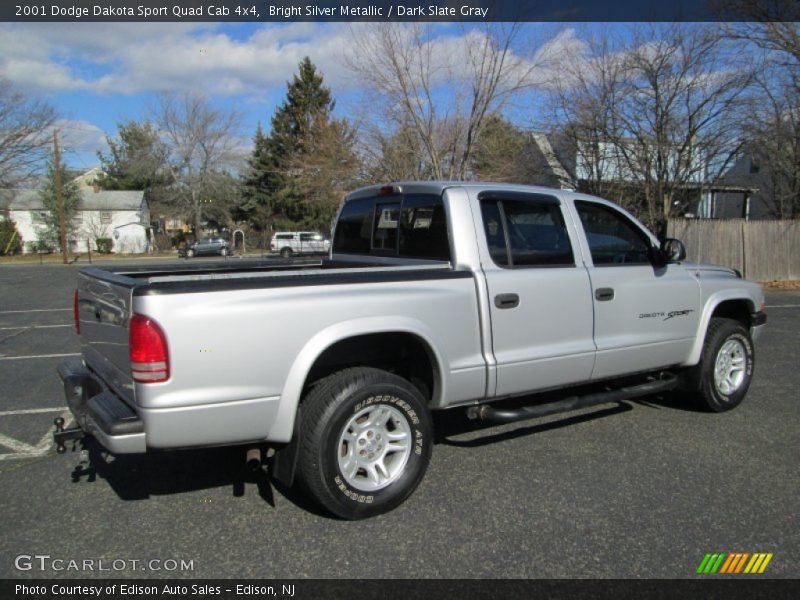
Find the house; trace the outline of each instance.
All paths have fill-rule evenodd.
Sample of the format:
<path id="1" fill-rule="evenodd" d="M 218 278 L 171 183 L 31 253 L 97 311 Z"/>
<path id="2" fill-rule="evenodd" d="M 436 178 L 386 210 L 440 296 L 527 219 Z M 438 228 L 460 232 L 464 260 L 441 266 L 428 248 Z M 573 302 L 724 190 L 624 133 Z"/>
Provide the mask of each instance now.
<path id="1" fill-rule="evenodd" d="M 633 202 L 640 189 L 629 162 L 637 157 L 625 151 L 613 142 L 596 141 L 584 145 L 566 136 L 532 133 L 530 139 L 536 183 L 564 189 L 579 189 L 607 195 L 611 199 L 621 203 L 625 197 Z M 676 200 L 685 207 L 686 216 L 702 218 L 768 218 L 770 211 L 762 177 L 753 169 L 749 158 L 743 156 L 714 181 L 708 181 L 708 166 L 703 164 L 701 155 L 695 152 L 687 168 L 688 176 L 678 191 Z M 675 166 L 680 159 L 677 155 L 666 157 Z M 635 169 L 641 173 L 645 168 L 640 166 Z"/>
<path id="2" fill-rule="evenodd" d="M 144 191 L 106 191 L 91 183 L 97 175 L 97 169 L 76 178 L 81 195 L 68 239 L 70 251 L 84 252 L 89 247 L 96 252 L 98 238 L 112 238 L 112 252 L 139 253 L 147 251 L 150 214 Z M 23 252 L 32 252 L 42 230 L 41 217 L 45 209 L 38 190 L 0 190 L 0 214 L 14 220 L 23 244 Z"/>

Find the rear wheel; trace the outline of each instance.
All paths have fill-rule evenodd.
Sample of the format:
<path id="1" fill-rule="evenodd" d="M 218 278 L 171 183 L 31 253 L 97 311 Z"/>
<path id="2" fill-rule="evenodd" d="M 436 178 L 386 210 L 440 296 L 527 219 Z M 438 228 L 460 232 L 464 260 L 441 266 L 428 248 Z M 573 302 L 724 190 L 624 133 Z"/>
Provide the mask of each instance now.
<path id="1" fill-rule="evenodd" d="M 712 318 L 707 331 L 700 363 L 691 374 L 695 382 L 695 396 L 700 405 L 714 412 L 723 412 L 733 409 L 742 402 L 749 388 L 754 366 L 754 348 L 748 329 L 736 320 L 724 318 Z"/>
<path id="2" fill-rule="evenodd" d="M 281 248 L 280 255 L 283 258 L 291 258 L 293 254 L 292 248 L 286 247 L 282 249 Z"/>
<path id="3" fill-rule="evenodd" d="M 299 442 L 298 474 L 311 495 L 325 508 L 335 515 L 347 519 L 366 518 L 387 512 L 399 505 L 413 492 L 424 476 L 432 450 L 432 422 L 429 410 L 418 389 L 403 378 L 381 370 L 363 367 L 346 369 L 328 377 L 315 386 L 304 400 Z"/>

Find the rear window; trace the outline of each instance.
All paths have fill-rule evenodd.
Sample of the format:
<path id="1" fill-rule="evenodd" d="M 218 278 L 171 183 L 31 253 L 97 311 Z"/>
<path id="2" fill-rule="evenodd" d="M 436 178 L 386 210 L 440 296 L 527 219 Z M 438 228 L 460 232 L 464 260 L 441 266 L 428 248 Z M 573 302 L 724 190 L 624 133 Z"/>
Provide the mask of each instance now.
<path id="1" fill-rule="evenodd" d="M 346 203 L 339 217 L 333 242 L 334 252 L 440 260 L 450 261 L 450 256 L 445 209 L 440 196 L 431 194 L 408 194 L 400 196 L 360 198 Z"/>

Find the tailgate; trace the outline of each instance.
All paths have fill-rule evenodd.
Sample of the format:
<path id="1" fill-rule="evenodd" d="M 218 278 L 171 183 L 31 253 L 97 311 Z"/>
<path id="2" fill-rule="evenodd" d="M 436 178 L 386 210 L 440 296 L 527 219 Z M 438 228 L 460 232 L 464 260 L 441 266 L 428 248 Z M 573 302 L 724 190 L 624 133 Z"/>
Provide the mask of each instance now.
<path id="1" fill-rule="evenodd" d="M 134 387 L 129 362 L 128 322 L 132 312 L 132 299 L 133 285 L 118 277 L 100 278 L 94 274 L 81 272 L 78 278 L 78 312 L 80 323 L 80 336 L 82 353 L 87 366 L 92 370 L 115 392 L 130 405 L 134 407 Z"/>

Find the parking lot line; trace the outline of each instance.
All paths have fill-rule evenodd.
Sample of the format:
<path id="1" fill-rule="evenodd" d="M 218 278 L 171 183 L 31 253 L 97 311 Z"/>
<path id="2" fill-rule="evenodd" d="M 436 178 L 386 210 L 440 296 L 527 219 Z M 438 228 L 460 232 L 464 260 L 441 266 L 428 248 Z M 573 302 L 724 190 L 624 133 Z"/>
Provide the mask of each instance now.
<path id="1" fill-rule="evenodd" d="M 32 409 L 25 409 L 6 411 L 0 411 L 0 417 L 5 416 L 20 415 L 35 414 L 53 412 L 64 411 L 68 408 L 64 406 L 59 407 L 38 408 Z"/>
<path id="2" fill-rule="evenodd" d="M 57 325 L 36 325 L 26 326 L 4 327 L 0 327 L 0 330 L 10 330 L 33 329 L 58 328 L 69 327 L 74 327 L 74 324 L 61 324 Z"/>
<path id="3" fill-rule="evenodd" d="M 65 353 L 61 354 L 48 354 L 40 355 L 18 356 L 0 356 L 0 361 L 23 360 L 33 359 L 50 358 L 70 357 L 81 356 L 81 353 Z"/>
<path id="4" fill-rule="evenodd" d="M 60 309 L 38 309 L 16 310 L 10 310 L 0 311 L 0 314 L 18 314 L 22 313 L 43 312 L 61 312 L 72 311 L 72 308 L 64 308 Z"/>

